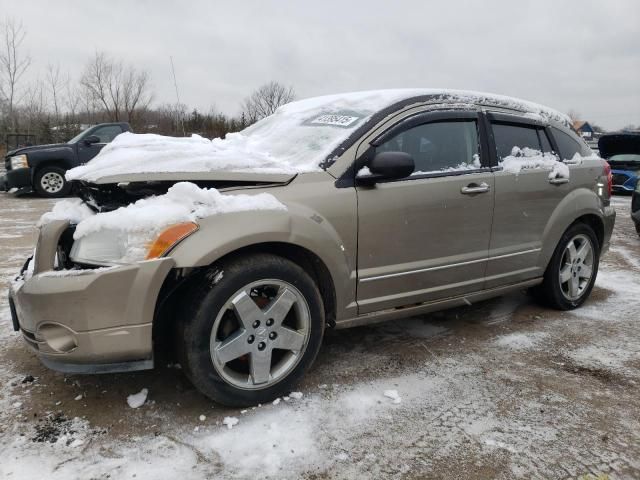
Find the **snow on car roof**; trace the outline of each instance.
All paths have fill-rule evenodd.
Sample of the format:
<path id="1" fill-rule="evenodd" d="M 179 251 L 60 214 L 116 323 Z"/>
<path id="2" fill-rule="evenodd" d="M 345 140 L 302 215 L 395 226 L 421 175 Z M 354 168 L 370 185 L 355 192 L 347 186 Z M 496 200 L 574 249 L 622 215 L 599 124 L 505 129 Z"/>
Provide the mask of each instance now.
<path id="1" fill-rule="evenodd" d="M 68 180 L 95 181 L 103 177 L 114 175 L 150 173 L 231 171 L 238 172 L 295 174 L 322 170 L 321 165 L 359 128 L 366 124 L 378 112 L 400 102 L 409 100 L 469 104 L 481 104 L 512 109 L 563 122 L 568 121 L 567 117 L 557 111 L 529 102 L 509 97 L 470 91 L 435 89 L 396 89 L 347 93 L 310 98 L 290 103 L 279 108 L 275 113 L 240 132 L 228 134 L 225 139 L 218 138 L 211 140 L 195 135 L 184 138 L 169 137 L 153 134 L 136 134 L 125 132 L 108 145 L 90 163 L 67 171 Z"/>

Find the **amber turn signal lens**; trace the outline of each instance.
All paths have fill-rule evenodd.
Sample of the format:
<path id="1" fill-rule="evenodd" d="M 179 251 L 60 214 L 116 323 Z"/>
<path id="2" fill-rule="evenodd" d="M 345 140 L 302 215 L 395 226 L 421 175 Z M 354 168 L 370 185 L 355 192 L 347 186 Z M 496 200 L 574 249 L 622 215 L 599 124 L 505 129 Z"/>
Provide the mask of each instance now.
<path id="1" fill-rule="evenodd" d="M 198 230 L 198 225 L 192 222 L 188 222 L 170 226 L 164 230 L 156 237 L 154 241 L 149 244 L 146 259 L 147 260 L 158 258 L 162 256 L 178 243 L 193 233 Z"/>

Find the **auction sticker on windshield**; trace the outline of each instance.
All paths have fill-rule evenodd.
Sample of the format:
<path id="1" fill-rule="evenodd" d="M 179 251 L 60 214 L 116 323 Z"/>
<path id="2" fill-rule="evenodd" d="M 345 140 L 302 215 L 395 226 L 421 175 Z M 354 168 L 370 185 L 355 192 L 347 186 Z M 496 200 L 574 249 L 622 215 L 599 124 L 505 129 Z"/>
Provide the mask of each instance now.
<path id="1" fill-rule="evenodd" d="M 324 114 L 314 118 L 306 121 L 305 124 L 310 125 L 325 125 L 343 127 L 351 127 L 355 123 L 361 119 L 361 117 L 351 114 L 351 112 L 340 112 L 338 113 L 328 114 Z"/>

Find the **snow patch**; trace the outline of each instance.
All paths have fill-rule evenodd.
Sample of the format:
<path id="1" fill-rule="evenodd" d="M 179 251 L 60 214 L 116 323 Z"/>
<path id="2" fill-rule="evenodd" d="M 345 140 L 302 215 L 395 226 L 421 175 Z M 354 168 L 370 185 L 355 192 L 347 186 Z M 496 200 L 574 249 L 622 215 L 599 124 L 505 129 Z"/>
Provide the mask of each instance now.
<path id="1" fill-rule="evenodd" d="M 528 350 L 536 347 L 546 335 L 540 331 L 535 333 L 515 333 L 503 335 L 497 338 L 494 343 L 498 346 L 508 348 L 514 350 Z"/>
<path id="2" fill-rule="evenodd" d="M 232 429 L 233 427 L 239 423 L 239 421 L 237 417 L 232 417 L 228 416 L 224 418 L 222 423 L 228 427 L 228 429 Z"/>
<path id="3" fill-rule="evenodd" d="M 391 399 L 393 404 L 400 404 L 401 402 L 401 398 L 397 390 L 385 390 L 384 392 L 384 396 Z"/>
<path id="4" fill-rule="evenodd" d="M 81 199 L 65 199 L 55 204 L 52 210 L 42 215 L 37 224 L 39 228 L 53 221 L 60 220 L 68 221 L 73 224 L 77 224 L 95 214 Z"/>
<path id="5" fill-rule="evenodd" d="M 567 165 L 559 161 L 557 155 L 550 153 L 543 153 L 537 150 L 526 147 L 522 148 L 514 146 L 510 155 L 503 158 L 499 163 L 504 171 L 517 175 L 524 170 L 532 170 L 541 169 L 549 171 L 548 179 L 569 178 L 570 172 Z"/>
<path id="6" fill-rule="evenodd" d="M 148 393 L 148 389 L 144 387 L 141 391 L 136 394 L 129 395 L 127 398 L 127 402 L 130 408 L 136 409 L 142 406 L 146 401 Z"/>

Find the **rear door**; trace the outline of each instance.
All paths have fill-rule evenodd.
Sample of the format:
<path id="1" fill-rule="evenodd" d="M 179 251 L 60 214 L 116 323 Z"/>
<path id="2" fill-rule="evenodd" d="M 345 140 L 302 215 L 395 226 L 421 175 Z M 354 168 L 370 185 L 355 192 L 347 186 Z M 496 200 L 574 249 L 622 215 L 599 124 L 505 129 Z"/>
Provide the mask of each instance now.
<path id="1" fill-rule="evenodd" d="M 358 186 L 358 312 L 363 313 L 461 295 L 480 290 L 484 281 L 493 211 L 493 174 L 486 160 L 486 145 L 481 140 L 479 118 L 476 112 L 442 112 L 435 114 L 421 114 L 407 119 L 393 127 L 374 145 L 361 145 L 357 153 L 372 156 L 381 151 L 400 151 L 412 154 L 416 165 L 414 174 L 406 179 L 378 183 L 374 186 Z"/>
<path id="2" fill-rule="evenodd" d="M 538 277 L 544 273 L 539 263 L 543 234 L 552 214 L 560 202 L 572 189 L 565 179 L 549 180 L 549 169 L 535 168 L 524 169 L 517 173 L 505 170 L 500 164 L 509 156 L 520 155 L 527 149 L 549 153 L 553 150 L 548 128 L 535 121 L 510 115 L 496 114 L 487 114 L 490 124 L 490 147 L 496 159 L 495 176 L 495 205 L 485 288 L 492 288 Z"/>

